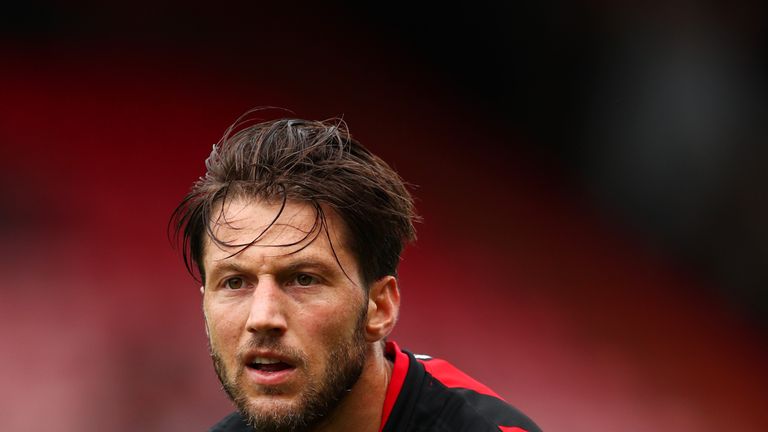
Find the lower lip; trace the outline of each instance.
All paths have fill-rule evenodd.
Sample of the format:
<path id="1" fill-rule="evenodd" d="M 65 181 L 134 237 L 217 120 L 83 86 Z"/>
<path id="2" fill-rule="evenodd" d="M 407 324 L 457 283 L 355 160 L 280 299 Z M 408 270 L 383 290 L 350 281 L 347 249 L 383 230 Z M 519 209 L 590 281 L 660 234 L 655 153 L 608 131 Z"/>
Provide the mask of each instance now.
<path id="1" fill-rule="evenodd" d="M 267 372 L 248 367 L 245 368 L 247 376 L 255 383 L 259 385 L 275 385 L 282 384 L 289 380 L 293 375 L 296 369 L 294 368 L 289 368 L 278 371 L 273 371 Z"/>

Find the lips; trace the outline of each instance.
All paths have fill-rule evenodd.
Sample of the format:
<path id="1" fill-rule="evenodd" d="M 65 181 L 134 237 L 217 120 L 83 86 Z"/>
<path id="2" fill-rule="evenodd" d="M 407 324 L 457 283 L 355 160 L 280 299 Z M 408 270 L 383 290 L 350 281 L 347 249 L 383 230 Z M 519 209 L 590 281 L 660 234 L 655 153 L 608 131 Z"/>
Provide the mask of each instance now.
<path id="1" fill-rule="evenodd" d="M 247 365 L 247 367 L 260 371 L 268 373 L 271 372 L 277 372 L 293 368 L 291 364 L 287 363 L 276 358 L 263 357 L 257 356 Z"/>
<path id="2" fill-rule="evenodd" d="M 271 386 L 285 383 L 290 380 L 296 370 L 298 362 L 292 358 L 275 352 L 259 351 L 261 352 L 252 352 L 244 358 L 245 368 L 249 377 L 257 384 Z"/>

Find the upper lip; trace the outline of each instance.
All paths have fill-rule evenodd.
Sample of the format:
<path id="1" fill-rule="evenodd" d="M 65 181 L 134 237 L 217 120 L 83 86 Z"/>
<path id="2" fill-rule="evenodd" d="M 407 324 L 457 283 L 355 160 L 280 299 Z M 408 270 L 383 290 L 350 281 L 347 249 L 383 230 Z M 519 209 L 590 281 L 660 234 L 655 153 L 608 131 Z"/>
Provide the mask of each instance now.
<path id="1" fill-rule="evenodd" d="M 296 367 L 296 361 L 292 359 L 288 356 L 274 351 L 264 350 L 252 350 L 247 353 L 243 358 L 245 365 L 250 365 L 259 358 L 263 358 L 284 363 L 292 367 Z"/>

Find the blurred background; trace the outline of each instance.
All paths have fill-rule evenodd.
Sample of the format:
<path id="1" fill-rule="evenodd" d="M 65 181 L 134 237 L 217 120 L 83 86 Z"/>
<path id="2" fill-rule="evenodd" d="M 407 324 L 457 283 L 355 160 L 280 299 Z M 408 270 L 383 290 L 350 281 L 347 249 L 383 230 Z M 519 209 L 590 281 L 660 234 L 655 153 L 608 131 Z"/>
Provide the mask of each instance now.
<path id="1" fill-rule="evenodd" d="M 247 108 L 269 105 L 283 107 L 308 118 L 344 117 L 354 135 L 395 167 L 411 183 L 423 221 L 417 243 L 406 251 L 401 267 L 402 317 L 393 338 L 410 350 L 445 358 L 492 387 L 549 431 L 768 431 L 768 195 L 766 7 L 759 1 L 570 2 L 478 3 L 431 7 L 407 3 L 266 5 L 249 2 L 32 2 L 4 5 L 0 17 L 0 307 L 3 348 L 0 354 L 0 431 L 203 431 L 231 410 L 209 363 L 197 287 L 166 238 L 166 224 L 174 207 L 204 169 L 203 160 L 226 127 Z"/>

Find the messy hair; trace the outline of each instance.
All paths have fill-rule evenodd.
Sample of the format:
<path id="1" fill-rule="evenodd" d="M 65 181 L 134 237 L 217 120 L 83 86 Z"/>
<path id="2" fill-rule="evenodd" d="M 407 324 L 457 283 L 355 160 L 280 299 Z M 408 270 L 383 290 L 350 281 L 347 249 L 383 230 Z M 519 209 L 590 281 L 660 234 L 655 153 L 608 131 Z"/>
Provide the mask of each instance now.
<path id="1" fill-rule="evenodd" d="M 215 244 L 238 248 L 235 255 L 254 245 L 259 239 L 278 219 L 289 199 L 311 204 L 315 211 L 315 226 L 305 238 L 293 244 L 302 244 L 305 240 L 314 241 L 321 231 L 328 235 L 325 208 L 335 211 L 344 223 L 349 248 L 356 260 L 365 286 L 387 275 L 396 275 L 400 255 L 406 243 L 415 240 L 414 221 L 418 218 L 415 213 L 412 198 L 399 175 L 383 161 L 350 136 L 343 119 L 316 121 L 288 118 L 256 123 L 247 113 L 227 129 L 206 160 L 207 173 L 198 180 L 173 213 L 169 226 L 175 243 L 180 245 L 187 270 L 194 275 L 196 269 L 201 281 L 205 281 L 205 270 L 203 265 L 204 241 L 207 235 Z M 282 203 L 278 212 L 267 228 L 248 244 L 229 244 L 216 237 L 212 228 L 212 219 L 230 198 L 252 197 Z"/>

